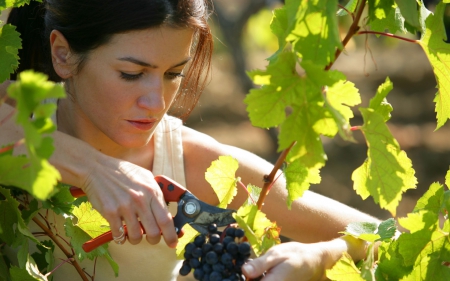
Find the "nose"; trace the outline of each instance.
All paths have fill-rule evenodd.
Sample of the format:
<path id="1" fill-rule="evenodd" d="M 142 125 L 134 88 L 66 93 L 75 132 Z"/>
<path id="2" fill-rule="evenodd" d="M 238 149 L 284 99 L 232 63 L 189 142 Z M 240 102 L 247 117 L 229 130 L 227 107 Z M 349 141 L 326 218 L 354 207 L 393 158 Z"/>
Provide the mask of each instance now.
<path id="1" fill-rule="evenodd" d="M 164 110 L 165 108 L 164 92 L 164 88 L 163 79 L 154 78 L 144 83 L 142 91 L 142 95 L 137 99 L 137 103 L 138 107 L 145 109 L 151 112 L 158 113 Z"/>

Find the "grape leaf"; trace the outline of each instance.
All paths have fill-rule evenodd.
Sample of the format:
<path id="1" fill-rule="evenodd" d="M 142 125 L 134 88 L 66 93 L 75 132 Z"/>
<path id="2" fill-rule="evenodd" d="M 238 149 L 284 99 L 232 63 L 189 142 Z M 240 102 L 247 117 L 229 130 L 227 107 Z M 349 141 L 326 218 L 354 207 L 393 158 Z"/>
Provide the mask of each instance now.
<path id="1" fill-rule="evenodd" d="M 403 277 L 409 275 L 412 270 L 412 266 L 405 267 L 403 259 L 398 250 L 398 246 L 399 244 L 397 240 L 393 240 L 392 242 L 382 242 L 379 246 L 378 251 L 379 255 L 379 261 L 378 266 L 376 270 L 376 275 L 378 279 L 383 280 L 404 280 Z"/>
<path id="2" fill-rule="evenodd" d="M 347 224 L 346 230 L 339 233 L 342 233 L 346 235 L 350 235 L 356 238 L 364 240 L 369 242 L 373 242 L 379 239 L 380 235 L 376 234 L 377 228 L 378 228 L 378 224 L 374 222 L 355 222 L 348 225 Z"/>
<path id="3" fill-rule="evenodd" d="M 391 113 L 393 109 L 391 105 L 387 102 L 386 97 L 389 92 L 393 89 L 393 85 L 389 78 L 387 77 L 384 83 L 379 86 L 377 90 L 377 92 L 374 98 L 370 100 L 370 104 L 369 107 L 373 109 L 383 116 L 384 122 L 387 122 L 390 118 L 391 117 L 390 113 Z"/>
<path id="4" fill-rule="evenodd" d="M 313 6 L 308 0 L 302 0 L 295 16 L 295 26 L 285 40 L 291 42 L 294 48 L 304 60 L 310 60 L 316 65 L 326 66 L 335 59 L 335 53 L 337 49 L 342 49 L 342 43 L 339 35 L 337 17 L 335 16 L 337 12 L 338 0 L 316 0 Z"/>
<path id="5" fill-rule="evenodd" d="M 34 280 L 48 281 L 47 277 L 40 272 L 35 262 L 32 257 L 28 255 L 26 263 L 25 268 L 20 268 L 13 266 L 10 268 L 10 272 L 12 280 L 15 281 L 36 281 Z"/>
<path id="6" fill-rule="evenodd" d="M 404 25 L 405 20 L 401 13 L 399 8 L 395 4 L 389 12 L 388 10 L 388 14 L 386 18 L 380 19 L 375 19 L 371 20 L 370 24 L 369 24 L 372 31 L 383 32 L 387 30 L 391 33 L 394 34 L 398 32 L 405 33 L 407 33 L 407 30 Z"/>
<path id="7" fill-rule="evenodd" d="M 383 241 L 388 240 L 394 237 L 396 234 L 397 229 L 395 220 L 392 218 L 390 218 L 380 223 L 378 226 L 377 234 L 381 236 L 380 237 L 378 240 L 379 241 Z"/>
<path id="8" fill-rule="evenodd" d="M 342 256 L 334 266 L 330 269 L 326 269 L 326 277 L 334 281 L 365 281 L 360 275 L 360 270 L 356 266 L 353 261 L 351 257 L 348 253 L 344 252 Z"/>
<path id="9" fill-rule="evenodd" d="M 19 58 L 18 55 L 18 51 L 21 47 L 21 43 L 20 34 L 15 30 L 15 26 L 8 24 L 0 26 L 0 83 L 2 83 L 9 78 L 10 74 L 13 73 L 18 66 L 18 62 Z"/>
<path id="10" fill-rule="evenodd" d="M 55 128 L 50 118 L 56 108 L 40 104 L 45 98 L 58 98 L 66 96 L 62 87 L 46 80 L 47 76 L 29 71 L 24 71 L 19 76 L 19 81 L 11 84 L 8 88 L 8 93 L 10 97 L 16 99 L 18 112 L 16 116 L 16 122 L 22 126 L 24 130 L 27 150 L 29 159 L 28 163 L 24 163 L 24 159 L 13 160 L 7 159 L 15 164 L 14 168 L 18 170 L 12 173 L 17 173 L 21 172 L 21 180 L 16 179 L 14 185 L 27 191 L 37 199 L 44 200 L 51 196 L 58 181 L 61 177 L 59 173 L 47 160 L 53 152 L 53 140 L 48 136 L 43 136 L 42 134 L 52 132 Z M 9 172 L 4 180 L 2 176 L 2 182 L 7 180 L 14 181 L 13 176 Z M 35 113 L 37 114 L 34 120 L 28 118 Z"/>
<path id="11" fill-rule="evenodd" d="M 386 19 L 388 16 L 391 11 L 392 13 L 392 7 L 394 4 L 394 0 L 368 0 L 368 5 L 369 23 L 374 20 L 379 20 Z"/>
<path id="12" fill-rule="evenodd" d="M 218 197 L 219 201 L 218 207 L 225 208 L 227 207 L 237 193 L 237 188 L 236 186 L 239 179 L 236 179 L 235 174 L 238 168 L 238 161 L 230 156 L 220 156 L 218 160 L 213 161 L 211 165 L 207 170 L 205 174 L 205 178 L 210 184 Z"/>
<path id="13" fill-rule="evenodd" d="M 257 208 L 257 206 L 246 205 L 239 208 L 233 216 L 240 227 L 245 231 L 247 239 L 251 245 L 254 252 L 256 256 L 258 256 L 266 251 L 271 247 L 276 244 L 280 244 L 279 235 L 280 229 L 276 225 L 276 224 L 267 219 L 266 215 Z M 275 233 L 278 232 L 278 235 Z"/>
<path id="14" fill-rule="evenodd" d="M 250 205 L 256 205 L 257 202 L 259 198 L 262 188 L 259 187 L 251 184 L 249 184 L 247 185 L 248 197 L 246 201 L 243 205 L 243 206 Z"/>
<path id="15" fill-rule="evenodd" d="M 253 125 L 258 127 L 265 128 L 277 126 L 285 120 L 285 109 L 291 102 L 291 97 L 295 91 L 303 89 L 304 79 L 300 79 L 295 72 L 296 59 L 293 53 L 286 52 L 281 54 L 275 62 L 268 65 L 266 70 L 257 70 L 247 73 L 256 84 L 263 86 L 258 89 L 251 89 L 249 93 L 244 100 L 247 105 L 247 109 L 250 118 Z"/>
<path id="16" fill-rule="evenodd" d="M 355 106 L 361 103 L 361 98 L 359 92 L 354 83 L 342 79 L 328 88 L 326 92 L 326 101 L 325 106 L 331 113 L 338 128 L 341 137 L 345 140 L 354 141 L 352 133 L 350 129 L 350 119 L 354 117 L 353 112 L 350 107 Z"/>
<path id="17" fill-rule="evenodd" d="M 50 198 L 45 201 L 42 202 L 42 206 L 45 208 L 53 210 L 56 214 L 60 215 L 61 214 L 70 214 L 75 206 L 73 203 L 75 199 L 71 194 L 68 186 L 64 184 L 60 183 L 58 183 L 58 192 Z"/>
<path id="18" fill-rule="evenodd" d="M 0 11 L 1 11 L 7 8 L 19 7 L 25 5 L 25 4 L 29 4 L 31 0 L 0 0 Z M 32 1 L 42 2 L 42 0 L 34 0 Z"/>
<path id="19" fill-rule="evenodd" d="M 53 254 L 55 246 L 52 241 L 48 240 L 46 240 L 41 242 L 41 245 L 37 245 L 37 250 L 38 248 L 39 252 L 36 252 L 31 255 L 34 260 L 35 260 L 36 264 L 41 272 L 46 273 L 51 271 L 54 267 L 54 258 Z"/>
<path id="20" fill-rule="evenodd" d="M 423 27 L 421 26 L 419 18 L 419 14 L 420 10 L 418 6 L 417 0 L 395 0 L 395 1 L 399 8 L 401 12 L 401 13 L 405 20 L 406 26 L 411 33 L 415 33 L 416 29 L 418 31 L 422 31 Z"/>
<path id="21" fill-rule="evenodd" d="M 320 183 L 320 170 L 317 168 L 306 168 L 301 160 L 296 160 L 289 164 L 285 170 L 284 173 L 286 177 L 286 187 L 288 191 L 287 205 L 290 210 L 293 201 L 302 196 L 304 192 L 309 188 L 310 184 L 316 184 Z"/>
<path id="22" fill-rule="evenodd" d="M 364 120 L 364 124 L 361 129 L 365 136 L 368 147 L 368 157 L 361 166 L 354 171 L 351 178 L 354 182 L 354 188 L 359 195 L 365 200 L 370 194 L 375 202 L 395 216 L 397 206 L 402 197 L 402 193 L 409 189 L 415 188 L 417 181 L 414 175 L 415 172 L 412 166 L 411 160 L 407 157 L 406 153 L 400 149 L 398 142 L 393 137 L 385 123 L 386 113 L 385 106 L 379 106 L 384 99 L 378 97 L 386 95 L 385 91 L 378 91 L 376 96 L 370 103 L 371 108 L 360 108 Z"/>
<path id="23" fill-rule="evenodd" d="M 184 233 L 182 237 L 178 239 L 178 243 L 176 247 L 176 254 L 178 259 L 184 259 L 185 246 L 189 243 L 194 241 L 195 238 L 199 233 L 188 224 L 183 225 L 183 233 Z"/>
<path id="24" fill-rule="evenodd" d="M 65 228 L 66 236 L 71 238 L 70 243 L 75 252 L 76 257 L 81 261 L 87 258 L 92 260 L 96 257 L 105 255 L 107 253 L 107 249 L 108 245 L 106 244 L 98 247 L 92 251 L 87 253 L 82 249 L 82 245 L 86 242 L 93 238 L 89 234 L 84 231 L 78 226 L 74 225 L 71 218 L 66 218 L 64 226 Z"/>
<path id="25" fill-rule="evenodd" d="M 448 64 L 450 60 L 450 44 L 445 43 L 446 37 L 445 27 L 443 21 L 443 17 L 445 9 L 445 4 L 439 3 L 436 7 L 434 15 L 430 15 L 426 20 L 426 31 L 422 34 L 422 38 L 418 42 L 422 47 L 430 62 L 434 72 L 437 82 L 438 91 L 434 100 L 435 104 L 435 110 L 437 114 L 437 130 L 450 118 L 450 83 L 449 79 L 450 75 L 450 68 Z"/>
<path id="26" fill-rule="evenodd" d="M 427 210 L 432 212 L 438 215 L 441 209 L 441 208 L 443 201 L 444 190 L 442 185 L 438 183 L 432 183 L 428 189 L 416 203 L 415 207 L 412 212 L 416 212 L 422 210 Z"/>
<path id="27" fill-rule="evenodd" d="M 355 10 L 357 6 L 359 1 L 357 0 L 349 0 L 345 6 L 345 9 L 339 9 L 337 13 L 337 16 L 343 16 L 348 15 L 348 11 L 349 12 L 353 13 Z"/>
<path id="28" fill-rule="evenodd" d="M 100 213 L 93 208 L 90 202 L 83 202 L 79 207 L 75 207 L 72 213 L 77 219 L 76 226 L 78 227 L 86 233 L 91 237 L 94 238 L 104 233 L 110 229 L 108 221 L 102 217 Z"/>
<path id="29" fill-rule="evenodd" d="M 23 238 L 22 235 L 33 241 L 38 244 L 40 243 L 34 236 L 30 231 L 22 217 L 19 208 L 19 203 L 16 199 L 12 197 L 9 190 L 0 187 L 0 194 L 2 194 L 5 200 L 0 201 L 0 221 L 0 239 L 7 243 L 9 245 L 15 245 L 15 243 L 20 243 L 21 239 Z"/>

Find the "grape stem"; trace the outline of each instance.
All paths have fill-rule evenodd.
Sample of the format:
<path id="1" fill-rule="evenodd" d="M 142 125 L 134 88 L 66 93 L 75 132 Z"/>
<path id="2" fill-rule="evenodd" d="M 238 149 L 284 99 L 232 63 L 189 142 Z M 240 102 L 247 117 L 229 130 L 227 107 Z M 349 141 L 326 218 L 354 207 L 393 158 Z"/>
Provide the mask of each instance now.
<path id="1" fill-rule="evenodd" d="M 419 40 L 407 38 L 405 37 L 399 36 L 389 33 L 373 31 L 360 31 L 356 33 L 356 35 L 369 34 L 373 34 L 380 35 L 384 36 L 398 39 L 409 42 L 418 44 L 419 42 Z"/>
<path id="2" fill-rule="evenodd" d="M 284 163 L 287 156 L 292 147 L 294 146 L 296 142 L 293 142 L 290 146 L 281 153 L 274 166 L 270 174 L 264 176 L 264 185 L 260 194 L 260 196 L 257 203 L 258 210 L 261 210 L 264 201 L 267 194 L 274 182 L 274 179 L 278 171 Z"/>

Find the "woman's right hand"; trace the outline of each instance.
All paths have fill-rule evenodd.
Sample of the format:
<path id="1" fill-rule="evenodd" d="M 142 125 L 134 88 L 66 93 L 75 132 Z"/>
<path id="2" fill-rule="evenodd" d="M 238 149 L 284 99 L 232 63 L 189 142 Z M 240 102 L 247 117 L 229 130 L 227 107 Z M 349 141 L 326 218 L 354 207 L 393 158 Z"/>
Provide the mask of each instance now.
<path id="1" fill-rule="evenodd" d="M 139 221 L 141 222 L 145 232 L 147 241 L 151 244 L 157 244 L 160 240 L 162 235 L 167 245 L 173 248 L 177 245 L 177 236 L 172 218 L 164 199 L 161 189 L 154 179 L 154 175 L 148 170 L 134 164 L 108 156 L 102 155 L 96 158 L 97 162 L 93 163 L 94 167 L 86 177 L 84 182 L 81 187 L 86 194 L 93 207 L 110 223 L 111 230 L 114 237 L 119 237 L 121 234 L 120 228 L 124 223 L 127 227 L 128 239 L 131 244 L 136 244 L 140 242 L 143 234 Z"/>

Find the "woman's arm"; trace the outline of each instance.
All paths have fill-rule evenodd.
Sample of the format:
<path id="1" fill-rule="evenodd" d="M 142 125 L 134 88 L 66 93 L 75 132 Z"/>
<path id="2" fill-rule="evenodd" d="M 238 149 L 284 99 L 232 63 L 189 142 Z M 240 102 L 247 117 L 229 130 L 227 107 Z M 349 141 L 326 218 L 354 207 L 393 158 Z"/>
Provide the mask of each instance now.
<path id="1" fill-rule="evenodd" d="M 158 243 L 161 238 L 161 232 L 167 244 L 171 247 L 176 247 L 177 237 L 171 215 L 168 210 L 161 191 L 152 173 L 148 170 L 128 162 L 105 155 L 82 141 L 63 133 L 57 131 L 52 134 L 54 141 L 55 150 L 50 159 L 50 163 L 56 167 L 62 176 L 62 182 L 82 188 L 87 195 L 94 208 L 98 210 L 109 222 L 114 236 L 120 236 L 120 227 L 125 221 L 128 231 L 128 240 L 133 244 L 138 243 L 142 238 L 141 228 L 138 219 L 140 219 L 145 229 L 147 241 L 152 244 Z M 7 118 L 15 109 L 10 105 L 5 103 L 0 105 L 0 120 L 6 120 L 0 127 L 0 145 L 14 143 L 24 137 L 21 127 L 15 124 L 13 118 Z M 14 154 L 25 154 L 26 150 L 23 145 L 15 148 Z"/>
<path id="2" fill-rule="evenodd" d="M 378 222 L 377 219 L 336 201 L 307 190 L 302 197 L 294 201 L 289 211 L 286 204 L 287 192 L 284 178 L 280 177 L 276 182 L 267 196 L 262 210 L 271 221 L 276 221 L 281 230 L 281 234 L 287 236 L 297 242 L 282 244 L 272 248 L 264 255 L 250 262 L 250 266 L 243 269 L 247 276 L 255 278 L 265 272 L 271 272 L 262 280 L 321 280 L 325 278 L 325 269 L 330 268 L 341 257 L 343 252 L 348 252 L 355 261 L 365 258 L 366 244 L 361 240 L 350 237 L 341 237 L 339 232 L 344 230 L 349 223 L 365 221 Z M 193 130 L 186 129 L 183 138 L 185 142 L 185 164 L 187 172 L 187 183 L 190 190 L 203 200 L 207 200 L 212 204 L 218 204 L 217 198 L 204 178 L 204 173 L 211 163 L 221 155 L 230 155 L 237 159 L 239 163 L 237 174 L 245 185 L 250 183 L 262 187 L 263 183 L 263 177 L 271 172 L 273 165 L 250 152 L 230 146 L 221 144 L 209 137 Z M 247 197 L 247 193 L 238 187 L 238 194 L 229 207 L 237 209 Z"/>

